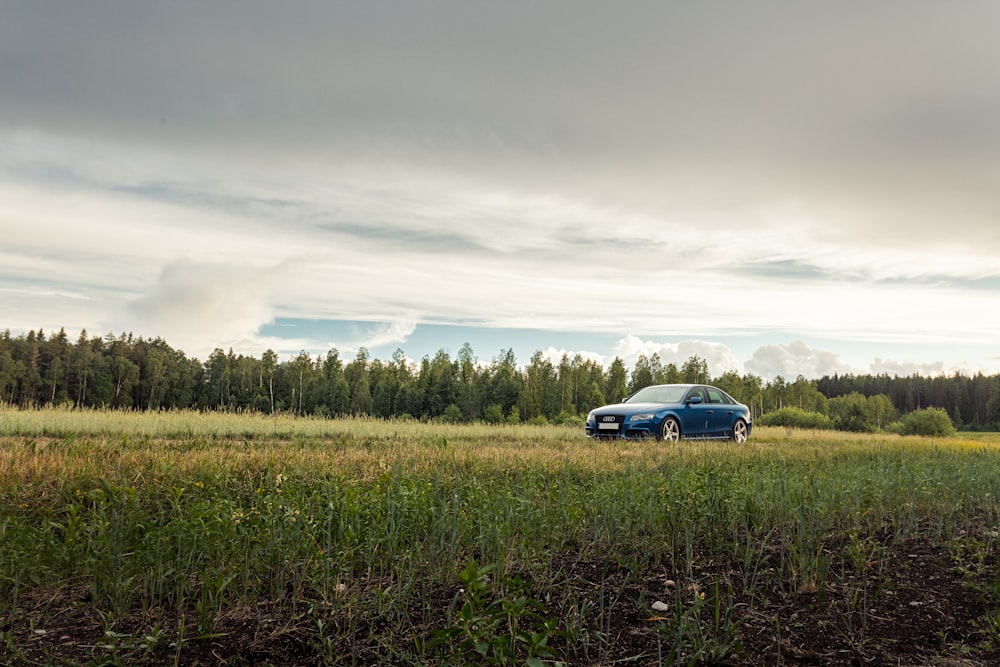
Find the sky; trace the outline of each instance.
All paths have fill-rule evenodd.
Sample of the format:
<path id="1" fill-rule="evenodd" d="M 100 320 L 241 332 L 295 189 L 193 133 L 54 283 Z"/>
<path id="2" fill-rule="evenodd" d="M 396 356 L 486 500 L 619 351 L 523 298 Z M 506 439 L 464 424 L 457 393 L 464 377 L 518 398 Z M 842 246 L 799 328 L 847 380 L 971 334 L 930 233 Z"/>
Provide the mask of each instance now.
<path id="1" fill-rule="evenodd" d="M 467 341 L 483 363 L 510 347 L 523 364 L 537 351 L 557 360 L 564 353 L 607 362 L 657 353 L 666 364 L 702 356 L 715 376 L 731 369 L 768 378 L 853 373 L 1000 373 L 1000 4 L 992 0 L 840 2 L 635 2 L 549 1 L 193 2 L 9 0 L 0 6 L 0 329 L 158 337 L 199 360 L 218 348 L 255 356 L 270 348 L 284 358 L 336 349 L 350 359 L 363 347 L 386 360 L 399 348 L 413 360 L 443 350 L 454 356 Z"/>

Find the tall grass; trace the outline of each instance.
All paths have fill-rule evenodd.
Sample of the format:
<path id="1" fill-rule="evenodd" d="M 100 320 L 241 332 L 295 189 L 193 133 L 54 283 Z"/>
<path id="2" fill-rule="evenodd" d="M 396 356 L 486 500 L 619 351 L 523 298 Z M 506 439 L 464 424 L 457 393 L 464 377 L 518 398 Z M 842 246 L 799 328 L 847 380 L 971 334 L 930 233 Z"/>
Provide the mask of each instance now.
<path id="1" fill-rule="evenodd" d="M 171 609 L 207 636 L 225 613 L 261 603 L 292 607 L 308 599 L 316 611 L 318 651 L 382 642 L 377 627 L 420 638 L 443 621 L 426 602 L 450 587 L 469 562 L 491 565 L 500 594 L 508 581 L 531 581 L 531 594 L 575 636 L 565 650 L 569 659 L 601 654 L 601 618 L 626 604 L 610 587 L 594 599 L 562 587 L 572 563 L 591 562 L 636 573 L 655 568 L 690 577 L 710 558 L 735 563 L 742 591 L 751 596 L 773 586 L 792 592 L 818 590 L 875 533 L 945 541 L 973 525 L 1000 526 L 1000 442 L 987 439 L 927 439 L 759 429 L 745 446 L 725 443 L 590 442 L 575 430 L 557 427 L 463 426 L 365 420 L 320 420 L 226 414 L 77 412 L 54 410 L 0 412 L 0 613 L 11 620 L 39 603 L 36 592 L 85 586 L 90 606 L 110 623 L 139 610 Z M 408 661 L 428 659 L 417 640 Z"/>
<path id="2" fill-rule="evenodd" d="M 0 435 L 21 436 L 47 436 L 88 435 L 169 438 L 244 438 L 248 439 L 271 438 L 287 439 L 294 438 L 334 437 L 340 434 L 350 434 L 359 438 L 410 437 L 430 438 L 439 437 L 480 437 L 486 434 L 517 433 L 522 436 L 546 439 L 570 437 L 582 429 L 565 426 L 554 426 L 423 423 L 415 420 L 391 419 L 387 420 L 368 417 L 330 419 L 318 417 L 300 417 L 286 413 L 270 415 L 257 412 L 231 412 L 182 410 L 160 411 L 128 411 L 101 409 L 73 409 L 53 406 L 26 410 L 0 404 Z"/>

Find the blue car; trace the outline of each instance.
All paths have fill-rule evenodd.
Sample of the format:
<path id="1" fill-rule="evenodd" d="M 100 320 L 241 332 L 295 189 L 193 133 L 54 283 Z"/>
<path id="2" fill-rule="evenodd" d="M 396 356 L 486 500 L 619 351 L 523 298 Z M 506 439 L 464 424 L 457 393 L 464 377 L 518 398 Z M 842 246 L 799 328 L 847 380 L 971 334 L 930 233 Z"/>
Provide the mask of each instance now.
<path id="1" fill-rule="evenodd" d="M 601 407 L 591 411 L 586 420 L 587 437 L 636 439 L 651 438 L 672 442 L 685 438 L 730 439 L 738 443 L 746 442 L 752 425 L 749 408 L 735 400 L 725 392 L 713 386 L 693 384 L 648 385 L 620 403 Z"/>

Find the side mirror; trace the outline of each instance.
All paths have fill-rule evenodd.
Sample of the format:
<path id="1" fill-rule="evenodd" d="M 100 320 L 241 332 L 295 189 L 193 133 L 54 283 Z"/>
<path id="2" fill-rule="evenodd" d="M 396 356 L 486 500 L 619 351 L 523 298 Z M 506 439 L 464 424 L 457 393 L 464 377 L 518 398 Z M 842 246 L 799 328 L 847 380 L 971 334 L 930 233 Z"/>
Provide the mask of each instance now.
<path id="1" fill-rule="evenodd" d="M 686 402 L 686 403 L 691 404 L 698 404 L 702 403 L 703 400 L 701 396 L 694 396 L 689 398 Z"/>

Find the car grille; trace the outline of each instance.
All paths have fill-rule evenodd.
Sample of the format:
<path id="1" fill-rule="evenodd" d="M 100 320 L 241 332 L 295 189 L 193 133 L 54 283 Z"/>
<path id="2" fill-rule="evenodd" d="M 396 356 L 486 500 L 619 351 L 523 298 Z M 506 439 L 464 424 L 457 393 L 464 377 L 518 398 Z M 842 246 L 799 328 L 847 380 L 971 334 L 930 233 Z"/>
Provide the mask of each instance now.
<path id="1" fill-rule="evenodd" d="M 595 435 L 616 435 L 620 434 L 622 425 L 624 421 L 624 415 L 599 415 L 595 417 Z"/>

